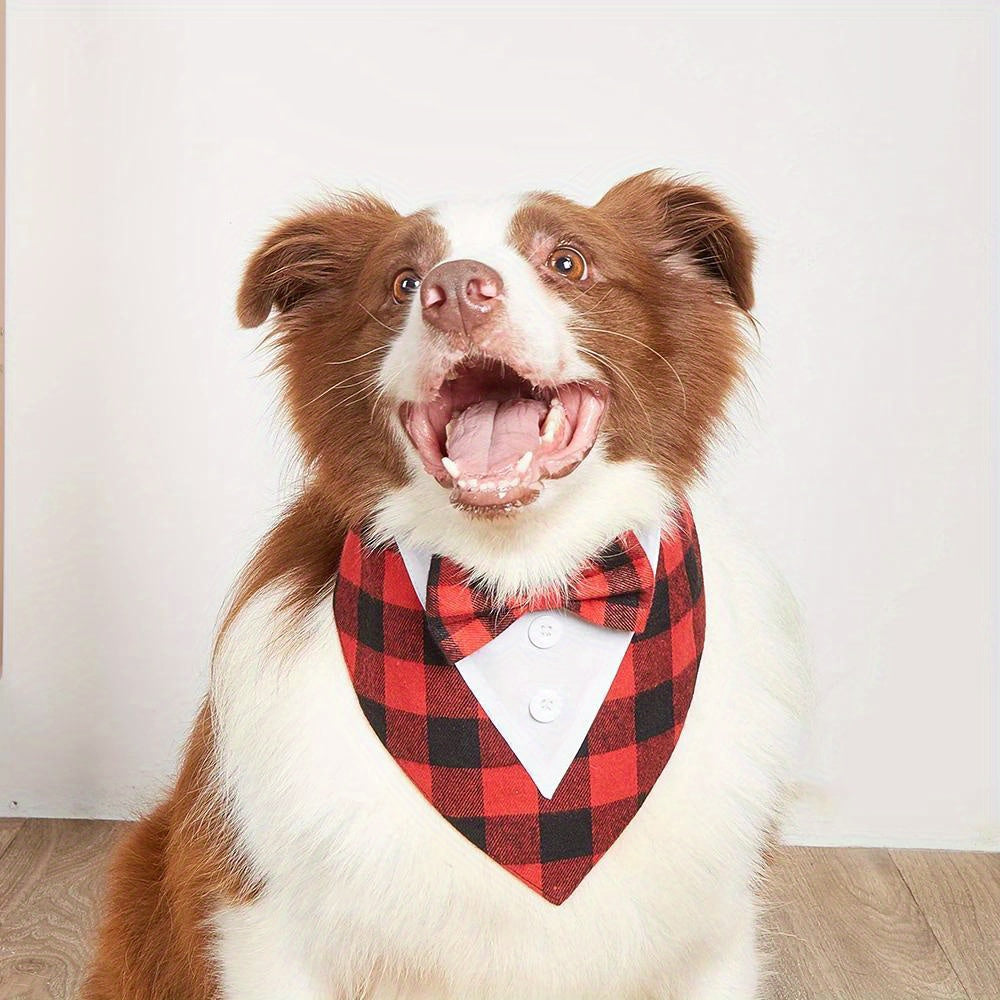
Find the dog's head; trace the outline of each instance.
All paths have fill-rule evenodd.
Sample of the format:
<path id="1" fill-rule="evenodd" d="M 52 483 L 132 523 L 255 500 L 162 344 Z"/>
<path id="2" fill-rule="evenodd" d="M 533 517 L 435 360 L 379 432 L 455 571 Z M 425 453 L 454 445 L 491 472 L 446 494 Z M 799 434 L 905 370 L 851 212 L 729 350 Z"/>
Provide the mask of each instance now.
<path id="1" fill-rule="evenodd" d="M 752 241 L 734 213 L 713 192 L 654 171 L 623 181 L 590 208 L 548 193 L 483 204 L 450 204 L 404 217 L 376 198 L 352 196 L 310 209 L 277 227 L 251 259 L 239 294 L 238 315 L 244 326 L 258 326 L 276 309 L 275 338 L 289 409 L 313 482 L 346 522 L 451 554 L 471 569 L 494 577 L 502 588 L 521 589 L 559 575 L 621 530 L 658 518 L 699 472 L 741 370 L 744 319 L 752 303 Z"/>

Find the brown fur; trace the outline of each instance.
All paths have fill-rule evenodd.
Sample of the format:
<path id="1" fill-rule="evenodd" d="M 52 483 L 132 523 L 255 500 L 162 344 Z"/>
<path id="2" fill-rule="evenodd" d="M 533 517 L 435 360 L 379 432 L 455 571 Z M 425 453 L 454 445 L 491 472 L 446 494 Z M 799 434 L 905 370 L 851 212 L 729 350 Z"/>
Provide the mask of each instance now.
<path id="1" fill-rule="evenodd" d="M 210 710 L 206 703 L 199 714 L 187 746 L 184 763 L 171 797 L 129 831 L 114 853 L 109 875 L 110 886 L 96 955 L 80 997 L 84 1000 L 207 1000 L 216 995 L 215 976 L 209 952 L 209 929 L 205 921 L 220 904 L 251 900 L 257 891 L 235 852 L 233 834 L 210 777 L 214 750 Z"/>
<path id="2" fill-rule="evenodd" d="M 604 426 L 611 459 L 643 458 L 656 466 L 674 489 L 683 491 L 703 468 L 707 450 L 742 371 L 745 347 L 742 326 L 752 302 L 753 243 L 739 219 L 710 190 L 651 171 L 626 180 L 612 189 L 592 210 L 549 194 L 535 196 L 512 221 L 512 237 L 525 255 L 542 234 L 551 245 L 570 243 L 584 251 L 599 277 L 581 288 L 546 274 L 551 287 L 566 297 L 581 316 L 576 326 L 579 342 L 604 372 L 613 394 Z"/>
<path id="3" fill-rule="evenodd" d="M 392 300 L 392 277 L 406 264 L 426 270 L 444 253 L 440 234 L 424 211 L 404 219 L 382 202 L 364 196 L 351 196 L 308 211 L 276 228 L 250 260 L 238 297 L 237 314 L 244 326 L 257 326 L 266 319 L 272 306 L 278 310 L 275 333 L 268 341 L 275 354 L 275 367 L 284 374 L 285 404 L 307 468 L 307 485 L 266 539 L 240 578 L 222 633 L 248 599 L 277 578 L 288 579 L 293 610 L 304 610 L 329 590 L 347 529 L 362 522 L 389 488 L 403 484 L 404 464 L 386 426 L 396 415 L 379 406 L 371 380 L 381 361 L 381 351 L 402 319 L 402 307 Z"/>
<path id="4" fill-rule="evenodd" d="M 304 486 L 241 575 L 220 635 L 252 596 L 278 578 L 289 582 L 291 610 L 304 611 L 330 592 L 346 530 L 363 522 L 386 491 L 405 482 L 405 465 L 389 426 L 397 414 L 378 396 L 373 377 L 406 309 L 391 297 L 392 277 L 405 267 L 422 274 L 443 255 L 442 235 L 427 212 L 403 217 L 378 199 L 357 195 L 315 206 L 276 228 L 249 261 L 236 309 L 244 326 L 258 326 L 276 309 L 275 330 L 269 341 L 284 381 L 285 401 L 305 462 Z M 574 304 L 580 316 L 576 335 L 605 373 L 612 393 L 605 425 L 611 458 L 641 457 L 654 464 L 673 487 L 683 489 L 702 467 L 708 442 L 740 372 L 743 349 L 739 323 L 752 304 L 752 242 L 740 222 L 716 195 L 700 187 L 649 172 L 619 184 L 591 209 L 552 195 L 533 195 L 512 221 L 510 237 L 529 259 L 544 258 L 555 244 L 569 241 L 583 250 L 593 266 L 592 278 L 576 286 L 538 266 L 543 281 Z M 254 898 L 254 878 L 237 855 L 233 832 L 211 781 L 214 746 L 209 706 L 198 717 L 172 796 L 130 832 L 116 855 L 97 956 L 83 992 L 83 1000 L 210 1000 L 217 995 L 206 921 L 218 904 Z"/>

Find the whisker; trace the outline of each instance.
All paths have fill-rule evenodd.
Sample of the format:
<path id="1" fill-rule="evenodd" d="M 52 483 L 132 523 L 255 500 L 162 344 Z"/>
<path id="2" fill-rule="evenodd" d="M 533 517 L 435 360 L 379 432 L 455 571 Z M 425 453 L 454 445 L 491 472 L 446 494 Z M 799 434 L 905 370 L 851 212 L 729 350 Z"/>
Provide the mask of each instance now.
<path id="1" fill-rule="evenodd" d="M 683 410 L 686 414 L 687 404 L 687 396 L 684 384 L 677 370 L 668 359 L 649 345 L 638 339 L 618 331 L 579 326 L 574 327 L 582 331 L 607 334 L 620 337 L 630 341 L 648 350 L 663 361 L 672 372 L 681 390 Z"/>
<path id="2" fill-rule="evenodd" d="M 373 407 L 379 404 L 385 396 L 398 376 L 401 375 L 407 366 L 404 362 L 386 376 L 383 383 L 378 389 L 372 402 Z"/>
<path id="3" fill-rule="evenodd" d="M 367 315 L 381 326 L 395 335 L 398 335 L 402 333 L 402 329 L 395 329 L 389 326 L 376 316 L 359 301 L 358 305 Z"/>
<path id="4" fill-rule="evenodd" d="M 396 369 L 383 376 L 381 368 L 373 369 L 371 377 L 355 392 L 341 400 L 331 408 L 335 409 L 344 406 L 356 399 L 363 398 L 374 393 L 373 406 L 379 402 L 390 388 L 395 380 L 406 369 L 406 363 L 401 363 Z"/>
<path id="5" fill-rule="evenodd" d="M 305 405 L 309 406 L 316 402 L 330 392 L 347 384 L 373 375 L 378 373 L 380 369 L 376 368 L 361 372 L 352 374 L 325 389 Z"/>
<path id="6" fill-rule="evenodd" d="M 325 362 L 324 365 L 340 365 L 350 363 L 364 358 L 376 353 L 388 350 L 390 345 L 387 344 L 376 347 L 369 351 L 351 358 L 342 360 Z"/>
<path id="7" fill-rule="evenodd" d="M 610 295 L 613 289 L 609 288 L 605 293 L 598 301 L 588 308 L 583 308 L 586 315 L 593 315 L 606 300 Z"/>
<path id="8" fill-rule="evenodd" d="M 354 373 L 332 386 L 331 388 L 339 387 L 352 381 L 378 374 L 381 368 L 374 368 L 358 373 Z"/>
<path id="9" fill-rule="evenodd" d="M 648 424 L 650 437 L 647 443 L 652 447 L 654 431 L 652 419 L 642 400 L 631 381 L 622 373 L 622 367 L 612 361 L 604 355 L 580 345 L 578 349 L 607 365 L 618 377 L 634 397 Z M 634 376 L 640 377 L 634 369 L 628 368 Z"/>
<path id="10" fill-rule="evenodd" d="M 312 399 L 307 402 L 305 406 L 310 406 L 317 402 L 330 392 L 339 386 L 331 386 L 325 389 Z"/>
<path id="11" fill-rule="evenodd" d="M 364 398 L 377 388 L 378 381 L 377 376 L 371 379 L 358 391 L 341 400 L 331 408 L 336 409 L 341 407 L 356 399 Z"/>

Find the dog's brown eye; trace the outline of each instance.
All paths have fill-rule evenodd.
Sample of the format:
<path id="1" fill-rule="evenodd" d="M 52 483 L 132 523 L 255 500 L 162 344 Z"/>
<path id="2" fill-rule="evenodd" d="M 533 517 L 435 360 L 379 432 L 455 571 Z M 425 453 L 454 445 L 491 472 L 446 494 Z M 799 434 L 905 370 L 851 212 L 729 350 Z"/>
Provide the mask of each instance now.
<path id="1" fill-rule="evenodd" d="M 587 277 L 588 269 L 587 262 L 581 253 L 572 247 L 560 246 L 555 249 L 548 259 L 547 264 L 553 271 L 573 281 L 582 281 Z"/>
<path id="2" fill-rule="evenodd" d="M 415 294 L 419 290 L 421 283 L 421 279 L 412 269 L 405 269 L 397 274 L 393 283 L 393 297 L 397 303 L 402 304 Z"/>

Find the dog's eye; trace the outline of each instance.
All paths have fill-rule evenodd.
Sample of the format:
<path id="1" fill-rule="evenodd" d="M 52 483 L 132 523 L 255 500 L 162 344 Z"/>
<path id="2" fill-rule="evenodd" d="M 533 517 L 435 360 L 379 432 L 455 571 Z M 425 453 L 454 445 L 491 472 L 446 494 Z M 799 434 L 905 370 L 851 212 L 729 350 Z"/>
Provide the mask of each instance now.
<path id="1" fill-rule="evenodd" d="M 421 283 L 421 279 L 412 269 L 405 269 L 397 274 L 393 283 L 393 297 L 397 303 L 401 304 L 414 295 L 419 290 Z"/>
<path id="2" fill-rule="evenodd" d="M 588 271 L 587 261 L 580 252 L 571 247 L 561 246 L 556 248 L 548 258 L 547 266 L 560 275 L 574 281 L 582 281 L 587 277 Z"/>

